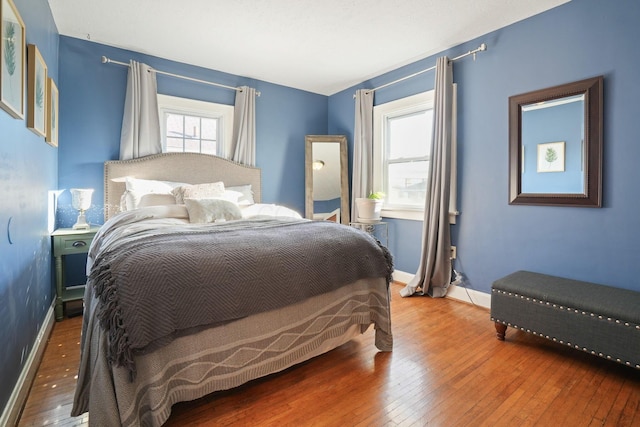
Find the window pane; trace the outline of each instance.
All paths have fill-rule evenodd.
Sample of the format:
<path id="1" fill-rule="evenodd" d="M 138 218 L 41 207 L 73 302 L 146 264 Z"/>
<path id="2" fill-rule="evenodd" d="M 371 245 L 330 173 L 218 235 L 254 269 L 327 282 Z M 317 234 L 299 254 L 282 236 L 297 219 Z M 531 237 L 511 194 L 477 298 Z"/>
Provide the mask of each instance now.
<path id="1" fill-rule="evenodd" d="M 388 152 L 389 159 L 394 159 L 424 157 L 428 156 L 430 149 L 430 143 L 432 136 L 432 122 L 433 110 L 428 110 L 402 116 L 392 117 L 388 119 L 388 139 L 389 143 Z"/>
<path id="2" fill-rule="evenodd" d="M 387 204 L 392 205 L 402 205 L 423 208 L 424 206 L 428 177 L 429 162 L 425 161 L 419 161 L 417 162 L 403 162 L 390 164 L 388 167 L 388 173 L 386 185 L 387 199 Z"/>
<path id="3" fill-rule="evenodd" d="M 192 116 L 185 116 L 185 138 L 200 138 L 200 118 Z"/>
<path id="4" fill-rule="evenodd" d="M 220 142 L 221 135 L 218 135 L 221 130 L 221 117 L 201 116 L 197 113 L 193 114 L 188 112 L 182 113 L 177 106 L 176 110 L 163 111 L 164 121 L 163 149 L 167 152 L 199 152 L 217 155 Z"/>
<path id="5" fill-rule="evenodd" d="M 166 140 L 166 148 L 167 152 L 182 152 L 183 150 L 183 140 L 180 138 L 173 138 L 167 137 Z"/>
<path id="6" fill-rule="evenodd" d="M 210 154 L 215 155 L 217 154 L 216 149 L 216 145 L 217 145 L 215 141 L 202 140 L 201 148 L 201 152 L 205 154 Z"/>
<path id="7" fill-rule="evenodd" d="M 213 140 L 217 140 L 217 125 L 218 119 L 202 118 L 201 125 L 202 126 L 201 131 L 201 137 L 204 139 Z"/>
<path id="8" fill-rule="evenodd" d="M 167 137 L 182 137 L 184 130 L 183 126 L 184 122 L 183 120 L 184 116 L 175 114 L 168 113 L 165 115 L 166 121 L 166 127 Z"/>
<path id="9" fill-rule="evenodd" d="M 200 151 L 200 141 L 198 140 L 192 140 L 186 139 L 185 142 L 185 147 L 184 151 L 187 152 L 192 152 L 199 153 Z"/>

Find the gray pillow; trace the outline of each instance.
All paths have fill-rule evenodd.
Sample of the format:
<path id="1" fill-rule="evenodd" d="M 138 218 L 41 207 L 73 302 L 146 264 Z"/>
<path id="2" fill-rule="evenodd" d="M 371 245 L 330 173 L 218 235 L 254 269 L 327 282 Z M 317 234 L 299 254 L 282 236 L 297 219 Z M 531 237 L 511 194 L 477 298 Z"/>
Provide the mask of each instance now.
<path id="1" fill-rule="evenodd" d="M 242 213 L 238 205 L 228 200 L 215 198 L 205 199 L 192 199 L 186 198 L 184 202 L 189 213 L 189 219 L 191 223 L 204 223 L 221 222 L 229 220 L 236 220 L 242 218 Z"/>

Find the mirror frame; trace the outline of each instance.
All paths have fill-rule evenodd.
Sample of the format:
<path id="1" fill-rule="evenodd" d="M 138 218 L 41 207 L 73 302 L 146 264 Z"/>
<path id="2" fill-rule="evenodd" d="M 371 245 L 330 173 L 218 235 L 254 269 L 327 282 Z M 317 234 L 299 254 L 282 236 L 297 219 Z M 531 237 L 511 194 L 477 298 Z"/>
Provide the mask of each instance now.
<path id="1" fill-rule="evenodd" d="M 603 88 L 603 76 L 583 80 L 513 96 L 509 97 L 509 204 L 516 205 L 563 206 L 584 207 L 602 207 L 602 170 Z M 584 193 L 522 193 L 522 106 L 581 94 L 585 94 L 584 129 Z"/>
<path id="2" fill-rule="evenodd" d="M 340 170 L 341 198 L 340 215 L 341 223 L 349 226 L 350 220 L 350 210 L 348 180 L 347 138 L 343 135 L 305 135 L 305 217 L 308 219 L 313 219 L 313 171 L 312 169 L 313 155 L 312 151 L 313 143 L 323 142 L 340 143 Z"/>

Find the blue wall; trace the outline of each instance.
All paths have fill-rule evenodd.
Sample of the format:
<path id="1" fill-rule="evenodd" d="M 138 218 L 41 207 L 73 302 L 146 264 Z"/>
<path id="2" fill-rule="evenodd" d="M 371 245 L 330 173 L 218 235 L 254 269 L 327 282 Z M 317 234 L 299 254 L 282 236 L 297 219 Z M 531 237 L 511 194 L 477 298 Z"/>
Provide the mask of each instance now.
<path id="1" fill-rule="evenodd" d="M 374 87 L 435 64 L 436 57 L 444 54 L 453 57 L 487 43 L 488 51 L 478 54 L 476 62 L 467 57 L 454 64 L 454 80 L 458 85 L 458 207 L 461 212 L 457 225 L 452 226 L 452 237 L 459 250 L 455 268 L 464 273 L 466 286 L 489 293 L 492 281 L 516 270 L 525 269 L 625 288 L 640 290 L 640 252 L 637 243 L 640 237 L 638 184 L 640 177 L 637 119 L 640 115 L 639 57 L 634 55 L 640 35 L 640 3 L 634 0 L 607 2 L 596 0 L 574 0 L 569 3 L 486 35 L 334 95 L 329 100 L 329 128 L 331 132 L 353 134 L 353 94 L 358 87 Z M 510 96 L 604 74 L 604 148 L 603 209 L 588 208 L 508 206 L 508 100 Z M 390 220 L 390 249 L 394 253 L 397 269 L 413 274 L 418 268 L 420 221 Z M 375 105 L 433 88 L 433 72 L 375 92 Z"/>
<path id="2" fill-rule="evenodd" d="M 48 216 L 49 192 L 56 191 L 58 150 L 45 143 L 44 139 L 27 129 L 25 120 L 15 119 L 0 109 L 0 205 L 0 346 L 0 408 L 4 408 L 15 385 L 53 300 L 52 270 Z M 26 27 L 26 43 L 37 45 L 48 67 L 49 76 L 58 83 L 58 34 L 48 4 L 46 0 L 14 0 Z"/>
<path id="3" fill-rule="evenodd" d="M 328 97 L 286 87 L 192 66 L 134 52 L 115 48 L 83 40 L 60 36 L 60 105 L 61 111 L 60 136 L 61 142 L 59 168 L 59 187 L 64 191 L 60 198 L 58 217 L 60 227 L 74 224 L 76 212 L 71 209 L 69 187 L 95 187 L 92 207 L 87 213 L 89 222 L 103 223 L 103 162 L 118 159 L 121 123 L 125 96 L 127 72 L 126 67 L 101 63 L 101 55 L 125 63 L 132 59 L 146 63 L 159 70 L 234 86 L 249 85 L 261 92 L 256 108 L 257 144 L 256 164 L 262 169 L 263 191 L 263 203 L 277 202 L 304 213 L 304 138 L 306 134 L 325 134 L 327 130 Z M 235 97 L 234 91 L 158 75 L 158 93 L 232 105 Z"/>

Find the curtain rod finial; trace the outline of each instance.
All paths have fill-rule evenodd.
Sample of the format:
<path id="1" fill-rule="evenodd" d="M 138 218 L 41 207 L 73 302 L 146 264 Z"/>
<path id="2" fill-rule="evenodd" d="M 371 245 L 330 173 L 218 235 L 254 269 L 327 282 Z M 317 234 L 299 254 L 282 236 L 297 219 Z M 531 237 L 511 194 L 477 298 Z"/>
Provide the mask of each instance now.
<path id="1" fill-rule="evenodd" d="M 110 62 L 108 58 L 106 56 L 102 56 L 101 58 L 101 62 L 103 63 L 107 63 Z"/>
<path id="2" fill-rule="evenodd" d="M 484 43 L 483 42 L 480 46 L 480 50 L 482 51 L 486 51 L 487 49 L 487 45 Z"/>

